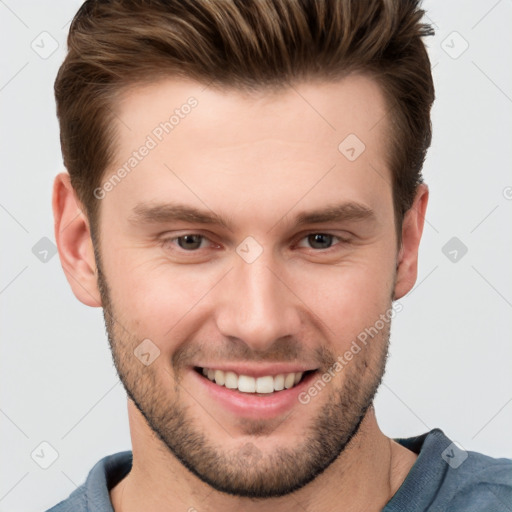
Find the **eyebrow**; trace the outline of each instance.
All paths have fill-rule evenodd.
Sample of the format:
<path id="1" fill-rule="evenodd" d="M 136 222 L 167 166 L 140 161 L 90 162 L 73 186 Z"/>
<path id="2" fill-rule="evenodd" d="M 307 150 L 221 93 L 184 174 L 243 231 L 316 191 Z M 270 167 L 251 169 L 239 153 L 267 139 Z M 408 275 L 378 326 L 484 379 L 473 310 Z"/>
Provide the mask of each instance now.
<path id="1" fill-rule="evenodd" d="M 133 209 L 128 221 L 134 225 L 140 225 L 170 223 L 179 221 L 197 224 L 221 226 L 232 232 L 233 227 L 231 222 L 211 210 L 204 210 L 177 203 L 151 204 L 139 203 Z M 373 210 L 367 206 L 356 202 L 346 202 L 340 204 L 328 205 L 322 208 L 299 213 L 293 220 L 293 224 L 297 227 L 309 224 L 316 224 L 333 222 L 375 220 L 376 216 Z M 289 214 L 285 214 L 280 220 L 286 219 Z"/>

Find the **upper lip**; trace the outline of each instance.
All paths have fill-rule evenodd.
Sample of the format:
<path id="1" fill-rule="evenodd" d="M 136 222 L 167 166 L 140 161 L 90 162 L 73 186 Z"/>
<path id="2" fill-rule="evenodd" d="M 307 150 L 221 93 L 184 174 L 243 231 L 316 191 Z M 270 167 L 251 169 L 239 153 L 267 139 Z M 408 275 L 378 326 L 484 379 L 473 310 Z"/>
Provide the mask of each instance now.
<path id="1" fill-rule="evenodd" d="M 287 363 L 275 364 L 259 364 L 257 365 L 249 363 L 203 363 L 194 365 L 196 367 L 217 370 L 221 370 L 225 372 L 230 371 L 235 373 L 238 375 L 243 375 L 255 377 L 270 376 L 268 375 L 275 376 L 281 374 L 295 373 L 316 370 L 317 368 L 310 365 L 292 364 Z"/>

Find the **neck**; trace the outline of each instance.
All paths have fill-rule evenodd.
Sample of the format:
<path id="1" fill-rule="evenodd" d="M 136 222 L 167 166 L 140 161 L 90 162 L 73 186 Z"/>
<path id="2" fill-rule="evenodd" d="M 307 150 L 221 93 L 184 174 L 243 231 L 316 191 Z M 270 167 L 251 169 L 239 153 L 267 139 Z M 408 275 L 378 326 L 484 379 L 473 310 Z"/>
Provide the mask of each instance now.
<path id="1" fill-rule="evenodd" d="M 256 499 L 235 497 L 214 490 L 191 473 L 171 454 L 151 430 L 134 405 L 129 401 L 130 428 L 132 437 L 133 465 L 129 474 L 109 492 L 115 512 L 132 512 L 142 510 L 151 510 L 155 512 L 173 512 L 177 510 L 216 512 L 234 512 L 240 510 L 247 512 L 257 512 L 271 509 L 276 512 L 283 512 L 297 509 L 299 503 L 304 510 L 313 509 L 331 511 L 381 510 L 400 487 L 418 456 L 385 436 L 378 427 L 373 407 L 368 410 L 357 434 L 338 458 L 318 477 L 300 490 L 280 498 Z"/>

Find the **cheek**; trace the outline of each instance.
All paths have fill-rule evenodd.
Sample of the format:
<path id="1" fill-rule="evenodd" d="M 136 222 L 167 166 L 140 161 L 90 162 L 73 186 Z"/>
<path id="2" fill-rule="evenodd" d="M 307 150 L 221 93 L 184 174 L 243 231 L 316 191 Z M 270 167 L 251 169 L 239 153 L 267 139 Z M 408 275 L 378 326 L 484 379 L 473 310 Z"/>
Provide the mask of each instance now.
<path id="1" fill-rule="evenodd" d="M 137 337 L 153 339 L 160 347 L 168 346 L 170 340 L 176 337 L 201 311 L 202 299 L 215 285 L 219 279 L 216 272 L 199 268 L 193 265 L 181 266 L 174 266 L 169 263 L 155 260 L 150 261 L 137 257 L 137 251 L 129 250 L 119 250 L 110 265 L 105 264 L 108 281 L 111 291 L 111 298 L 121 323 Z"/>
<path id="2" fill-rule="evenodd" d="M 380 263 L 371 264 L 366 260 L 355 261 L 336 267 L 330 267 L 312 269 L 295 282 L 302 284 L 296 286 L 297 293 L 309 307 L 315 315 L 319 317 L 327 327 L 326 335 L 338 344 L 348 344 L 362 331 L 369 325 L 373 325 L 382 313 L 390 307 L 394 276 L 393 265 L 391 261 L 385 266 Z"/>
<path id="3" fill-rule="evenodd" d="M 169 345 L 172 339 L 184 340 L 215 316 L 216 297 L 226 299 L 227 280 L 223 282 L 222 278 L 231 265 L 200 264 L 176 265 L 160 257 L 151 259 L 145 257 L 145 249 L 123 248 L 120 243 L 114 250 L 112 245 L 104 262 L 104 268 L 111 291 L 111 298 L 120 322 L 138 338 L 149 338 L 170 351 L 177 348 Z M 368 325 L 372 325 L 382 312 L 389 306 L 393 281 L 392 251 L 378 243 L 354 253 L 336 265 L 305 262 L 284 264 L 280 273 L 301 302 L 313 313 L 310 318 L 313 323 L 315 315 L 324 324 L 326 339 L 335 339 L 337 343 L 348 343 Z M 289 300 L 297 303 L 297 298 L 290 294 Z"/>

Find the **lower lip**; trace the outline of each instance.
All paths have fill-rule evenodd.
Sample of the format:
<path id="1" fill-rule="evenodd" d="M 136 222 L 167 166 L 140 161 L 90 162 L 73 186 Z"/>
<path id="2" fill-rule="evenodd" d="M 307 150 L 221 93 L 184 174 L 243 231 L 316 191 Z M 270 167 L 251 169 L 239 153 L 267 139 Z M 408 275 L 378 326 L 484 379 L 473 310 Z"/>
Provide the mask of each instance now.
<path id="1" fill-rule="evenodd" d="M 317 372 L 313 372 L 305 376 L 300 383 L 292 388 L 274 392 L 269 394 L 243 393 L 237 390 L 230 389 L 216 384 L 192 369 L 192 377 L 196 379 L 199 385 L 205 387 L 210 396 L 224 408 L 235 415 L 255 419 L 270 419 L 288 412 L 293 406 L 302 405 L 297 396 L 307 388 L 310 382 L 314 379 Z"/>

